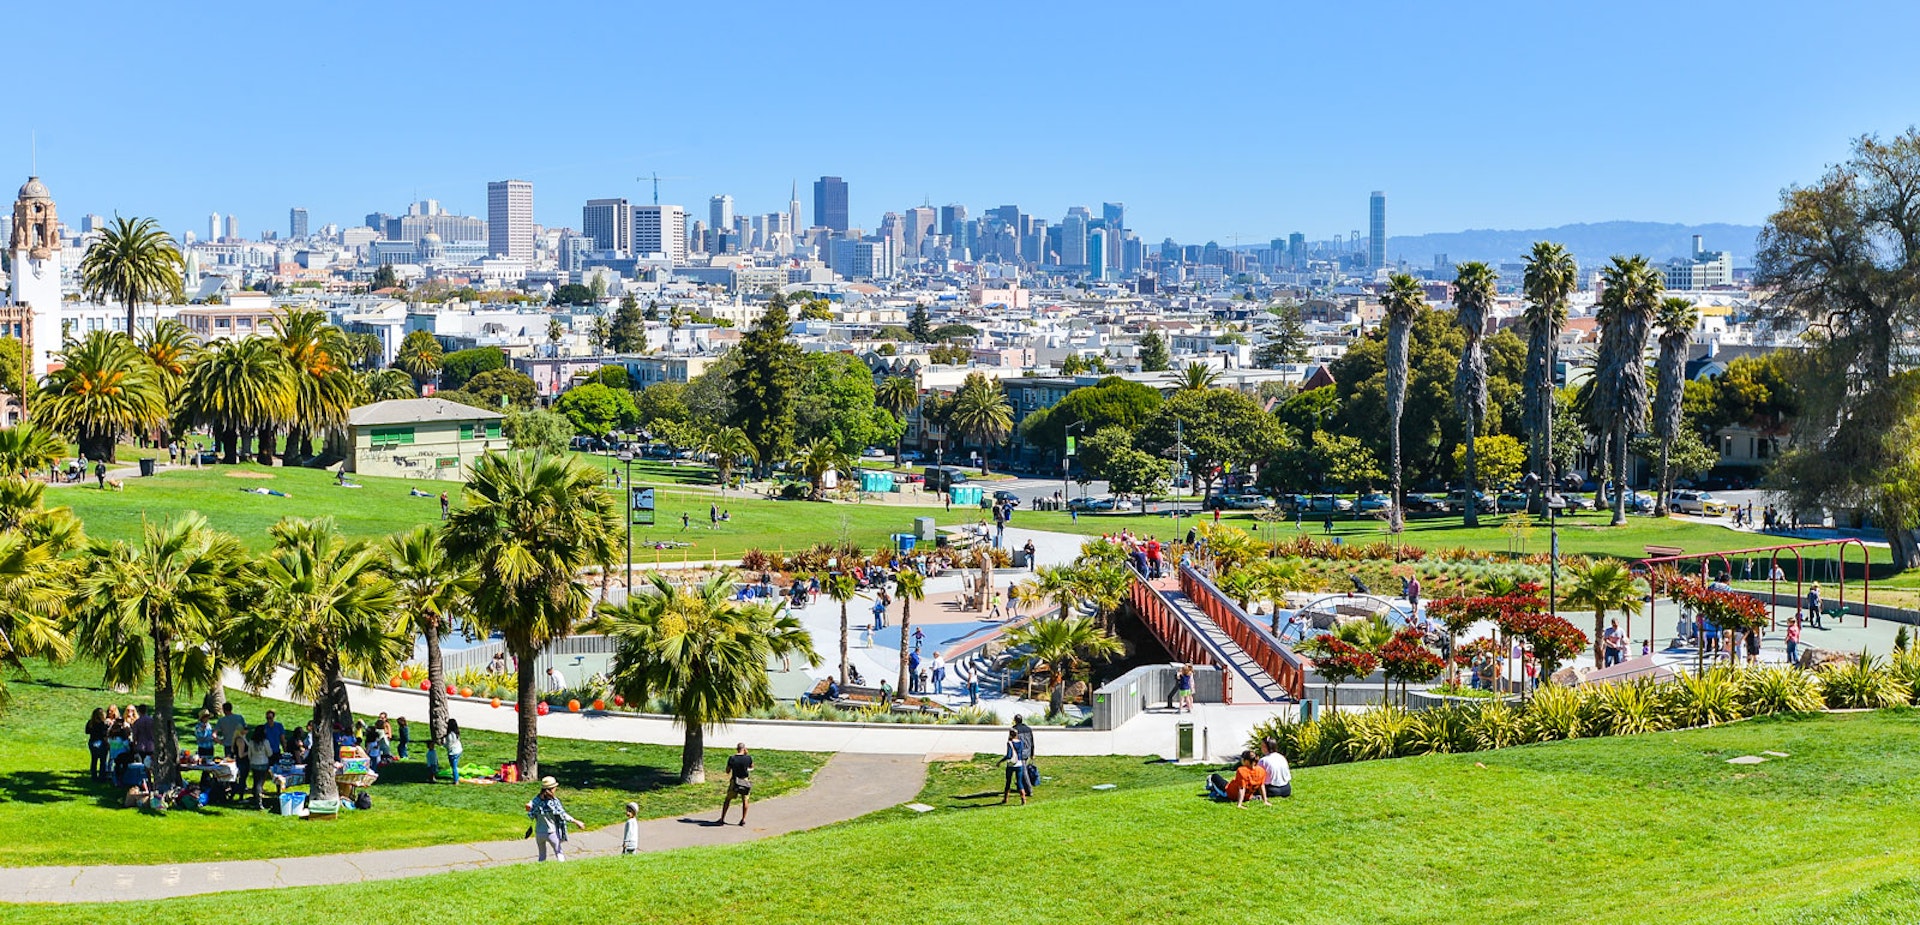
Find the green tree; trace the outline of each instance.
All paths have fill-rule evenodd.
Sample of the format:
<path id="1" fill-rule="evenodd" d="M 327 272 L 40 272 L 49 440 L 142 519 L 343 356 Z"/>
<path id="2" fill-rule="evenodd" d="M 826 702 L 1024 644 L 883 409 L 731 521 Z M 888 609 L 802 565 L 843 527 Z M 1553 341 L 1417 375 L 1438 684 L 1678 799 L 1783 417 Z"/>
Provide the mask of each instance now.
<path id="1" fill-rule="evenodd" d="M 324 312 L 311 309 L 291 309 L 273 319 L 272 338 L 285 363 L 293 394 L 293 404 L 283 456 L 283 465 L 311 456 L 312 436 L 344 424 L 355 397 L 355 381 L 351 372 L 351 347 L 343 331 L 329 322 Z"/>
<path id="2" fill-rule="evenodd" d="M 22 477 L 43 470 L 51 470 L 65 454 L 65 445 L 55 433 L 32 422 L 24 422 L 11 428 L 0 429 L 0 477 Z"/>
<path id="3" fill-rule="evenodd" d="M 1683 399 L 1688 346 L 1694 329 L 1699 323 L 1700 314 L 1695 304 L 1685 298 L 1668 297 L 1660 301 L 1653 323 L 1657 336 L 1659 354 L 1656 363 L 1656 389 L 1654 397 L 1652 431 L 1660 440 L 1660 464 L 1656 516 L 1667 516 L 1671 487 L 1669 460 L 1672 447 L 1682 428 Z"/>
<path id="4" fill-rule="evenodd" d="M 628 371 L 624 366 L 612 365 L 602 365 L 593 375 L 593 380 L 618 390 L 631 390 L 632 386 Z"/>
<path id="5" fill-rule="evenodd" d="M 561 395 L 553 404 L 553 410 L 565 416 L 573 423 L 576 433 L 591 436 L 601 436 L 635 424 L 639 417 L 629 392 L 611 388 L 599 382 L 590 382 L 570 389 Z"/>
<path id="6" fill-rule="evenodd" d="M 931 340 L 935 342 L 946 342 L 956 340 L 977 338 L 980 333 L 979 329 L 967 324 L 950 323 L 932 329 L 929 335 Z"/>
<path id="7" fill-rule="evenodd" d="M 728 380 L 733 411 L 730 423 L 741 428 L 755 444 L 757 457 L 764 462 L 788 458 L 797 439 L 796 406 L 805 368 L 800 348 L 788 339 L 789 317 L 785 300 L 776 295 L 733 352 L 740 354 Z"/>
<path id="8" fill-rule="evenodd" d="M 396 272 L 391 264 L 382 263 L 374 272 L 371 278 L 370 289 L 376 291 L 398 288 L 400 283 Z"/>
<path id="9" fill-rule="evenodd" d="M 916 304 L 911 313 L 907 329 L 915 341 L 922 343 L 932 343 L 934 339 L 928 310 L 926 304 Z"/>
<path id="10" fill-rule="evenodd" d="M 1140 370 L 1150 372 L 1166 371 L 1171 365 L 1171 355 L 1167 341 L 1157 328 L 1149 328 L 1138 341 L 1138 353 Z"/>
<path id="11" fill-rule="evenodd" d="M 756 449 L 743 431 L 736 427 L 724 426 L 716 428 L 704 435 L 701 445 L 702 450 L 711 456 L 718 476 L 723 497 L 734 472 L 742 460 L 753 462 Z"/>
<path id="12" fill-rule="evenodd" d="M 1119 496 L 1136 495 L 1144 499 L 1163 490 L 1170 476 L 1168 460 L 1156 457 L 1137 448 L 1130 433 L 1117 425 L 1101 429 L 1082 443 L 1080 455 L 1085 470 L 1091 477 L 1108 481 L 1111 492 Z"/>
<path id="13" fill-rule="evenodd" d="M 1390 276 L 1388 289 L 1382 300 L 1387 326 L 1385 369 L 1390 452 L 1389 473 L 1392 501 L 1389 511 L 1389 531 L 1395 533 L 1402 532 L 1404 495 L 1401 421 L 1405 407 L 1409 366 L 1408 334 L 1416 317 L 1426 308 L 1424 292 L 1417 280 L 1408 274 L 1397 273 Z"/>
<path id="14" fill-rule="evenodd" d="M 398 369 L 379 369 L 360 372 L 356 380 L 357 404 L 394 400 L 404 400 L 418 397 L 417 387 L 411 376 Z"/>
<path id="15" fill-rule="evenodd" d="M 804 320 L 830 321 L 833 315 L 831 302 L 823 298 L 809 298 L 803 302 L 799 317 Z"/>
<path id="16" fill-rule="evenodd" d="M 1049 681 L 1049 717 L 1060 716 L 1064 711 L 1065 682 L 1093 661 L 1103 661 L 1122 654 L 1124 648 L 1120 641 L 1103 630 L 1089 617 L 1068 616 L 1035 620 L 1014 630 L 1007 640 L 1009 650 L 1022 651 L 1020 660 L 1030 672 L 1046 671 Z"/>
<path id="17" fill-rule="evenodd" d="M 116 217 L 87 249 L 79 267 L 83 293 L 100 302 L 116 302 L 125 306 L 126 319 L 125 334 L 131 339 L 135 334 L 135 307 L 140 302 L 176 301 L 181 297 L 184 260 L 173 239 L 151 218 Z"/>
<path id="18" fill-rule="evenodd" d="M 409 332 L 403 339 L 396 356 L 393 365 L 409 374 L 418 382 L 423 382 L 434 376 L 442 367 L 444 352 L 441 346 L 431 333 L 424 330 L 415 330 Z"/>
<path id="19" fill-rule="evenodd" d="M 16 399 L 20 407 L 31 412 L 29 401 L 33 390 L 29 387 L 26 355 L 23 343 L 16 337 L 0 336 L 0 392 Z"/>
<path id="20" fill-rule="evenodd" d="M 1220 377 L 1219 371 L 1204 363 L 1190 361 L 1182 371 L 1179 391 L 1202 391 L 1214 388 Z"/>
<path id="21" fill-rule="evenodd" d="M 898 375 L 885 377 L 875 389 L 875 402 L 895 418 L 894 461 L 896 465 L 902 464 L 903 442 L 907 427 L 907 416 L 918 406 L 920 397 L 914 376 L 908 375 Z"/>
<path id="22" fill-rule="evenodd" d="M 464 383 L 462 390 L 472 395 L 481 402 L 483 406 L 495 410 L 510 408 L 523 409 L 532 408 L 537 398 L 537 388 L 532 379 L 520 371 L 508 368 L 501 368 L 482 371 Z"/>
<path id="23" fill-rule="evenodd" d="M 1659 304 L 1662 277 L 1650 267 L 1644 257 L 1615 257 L 1604 272 L 1605 286 L 1597 313 L 1602 332 L 1594 376 L 1596 384 L 1594 412 L 1612 450 L 1610 469 L 1613 482 L 1613 526 L 1626 523 L 1628 438 L 1644 425 L 1648 406 L 1644 356 L 1651 322 Z"/>
<path id="24" fill-rule="evenodd" d="M 175 407 L 188 370 L 204 351 L 200 340 L 176 319 L 160 319 L 153 327 L 139 331 L 136 336 L 137 347 L 155 369 L 166 407 Z"/>
<path id="25" fill-rule="evenodd" d="M 1306 330 L 1303 307 L 1296 301 L 1290 299 L 1268 307 L 1268 312 L 1275 317 L 1266 335 L 1266 339 L 1255 353 L 1255 364 L 1264 368 L 1276 368 L 1284 365 L 1303 363 L 1310 359 L 1309 348 L 1311 340 Z"/>
<path id="26" fill-rule="evenodd" d="M 1386 479 L 1386 475 L 1372 451 L 1365 443 L 1351 436 L 1330 434 L 1323 431 L 1313 433 L 1311 440 L 1312 458 L 1318 469 L 1324 476 L 1327 486 L 1353 489 L 1370 488 Z"/>
<path id="27" fill-rule="evenodd" d="M 275 544 L 253 564 L 258 574 L 255 606 L 235 608 L 223 632 L 229 650 L 238 653 L 242 671 L 252 689 L 264 688 L 283 664 L 294 668 L 287 688 L 295 698 L 312 702 L 317 734 L 313 736 L 308 785 L 312 804 L 323 805 L 338 799 L 332 724 L 349 713 L 344 678 L 350 673 L 369 678 L 385 675 L 412 653 L 409 622 L 395 618 L 399 599 L 394 584 L 382 573 L 382 550 L 369 542 L 342 538 L 330 518 L 310 521 L 288 518 L 271 529 Z"/>
<path id="28" fill-rule="evenodd" d="M 662 380 L 635 392 L 635 402 L 640 426 L 646 427 L 662 422 L 689 422 L 693 416 L 685 400 L 687 384 Z"/>
<path id="29" fill-rule="evenodd" d="M 1032 413 L 1022 422 L 1021 429 L 1025 440 L 1030 444 L 1046 447 L 1056 452 L 1064 452 L 1066 431 L 1070 426 L 1079 435 L 1088 435 L 1110 426 L 1117 426 L 1130 432 L 1138 430 L 1159 408 L 1163 400 L 1159 391 L 1149 386 L 1115 377 L 1108 377 L 1093 385 L 1074 389 L 1051 408 Z"/>
<path id="30" fill-rule="evenodd" d="M 1525 261 L 1523 288 L 1528 303 L 1522 317 L 1527 331 L 1527 352 L 1523 378 L 1521 427 L 1531 440 L 1530 451 L 1534 472 L 1549 483 L 1556 475 L 1554 447 L 1556 419 L 1554 377 L 1558 363 L 1559 339 L 1567 321 L 1570 294 L 1577 284 L 1577 268 L 1574 260 L 1564 247 L 1554 242 L 1536 241 Z"/>
<path id="31" fill-rule="evenodd" d="M 539 451 L 557 455 L 568 451 L 574 428 L 572 421 L 564 415 L 537 409 L 509 411 L 502 422 L 502 434 L 515 450 Z"/>
<path id="32" fill-rule="evenodd" d="M 508 368 L 509 364 L 505 353 L 496 347 L 481 347 L 444 354 L 440 367 L 440 387 L 446 389 L 464 389 L 470 380 L 482 372 Z"/>
<path id="33" fill-rule="evenodd" d="M 801 385 L 795 404 L 795 440 L 803 445 L 818 439 L 829 439 L 849 453 L 857 453 L 868 447 L 892 443 L 900 432 L 897 422 L 887 410 L 879 405 L 871 370 L 859 359 L 850 354 L 834 352 L 816 352 L 804 354 Z"/>
<path id="34" fill-rule="evenodd" d="M 1526 450 L 1519 440 L 1509 435 L 1500 434 L 1478 436 L 1474 442 L 1474 452 L 1482 477 L 1477 483 L 1494 488 L 1509 487 L 1516 483 L 1525 470 Z M 1467 464 L 1467 447 L 1464 442 L 1454 449 L 1454 463 L 1463 469 Z"/>
<path id="35" fill-rule="evenodd" d="M 450 629 L 452 616 L 464 609 L 475 584 L 473 575 L 455 563 L 442 544 L 438 529 L 422 524 L 408 531 L 390 536 L 385 541 L 383 571 L 394 587 L 396 608 L 411 630 L 425 640 L 429 691 L 429 767 L 439 764 L 433 754 L 446 735 L 449 714 L 441 640 Z"/>
<path id="36" fill-rule="evenodd" d="M 1453 392 L 1455 404 L 1465 426 L 1463 478 L 1465 491 L 1473 498 L 1480 484 L 1476 448 L 1488 402 L 1488 376 L 1486 360 L 1482 347 L 1487 321 L 1493 307 L 1497 275 L 1485 262 L 1471 261 L 1459 265 L 1455 285 L 1456 320 L 1464 335 L 1464 344 Z M 1479 526 L 1478 505 L 1467 504 L 1464 524 L 1470 528 Z"/>
<path id="37" fill-rule="evenodd" d="M 857 588 L 854 578 L 843 572 L 837 572 L 824 578 L 820 584 L 822 592 L 839 604 L 839 671 L 840 685 L 850 684 L 850 658 L 849 641 L 850 631 L 848 605 L 855 595 Z"/>
<path id="38" fill-rule="evenodd" d="M 620 505 L 601 485 L 601 472 L 571 457 L 516 453 L 493 453 L 482 456 L 471 467 L 462 504 L 453 510 L 441 542 L 457 562 L 476 576 L 471 619 L 481 631 L 501 633 L 507 649 L 521 667 L 517 682 L 518 728 L 517 762 L 523 779 L 537 779 L 539 759 L 535 659 L 547 645 L 572 633 L 591 611 L 592 597 L 578 576 L 586 566 L 612 563 L 622 530 Z"/>
<path id="39" fill-rule="evenodd" d="M 557 287 L 551 297 L 549 304 L 557 306 L 586 306 L 595 304 L 596 300 L 593 289 L 585 285 L 574 283 L 569 283 Z"/>
<path id="40" fill-rule="evenodd" d="M 617 605 L 602 605 L 598 627 L 617 643 L 613 687 L 635 703 L 662 696 L 684 733 L 680 782 L 695 785 L 704 782 L 704 737 L 707 730 L 774 703 L 768 669 L 772 660 L 800 656 L 811 666 L 820 663 L 810 636 L 797 619 L 778 607 L 735 600 L 732 594 L 735 575 L 724 569 L 699 585 L 676 584 L 658 572 L 648 576 L 652 586 Z"/>
<path id="41" fill-rule="evenodd" d="M 138 350 L 131 338 L 119 332 L 93 331 L 58 354 L 61 366 L 43 378 L 35 409 L 42 423 L 76 438 L 81 455 L 91 459 L 113 461 L 117 439 L 126 434 L 144 433 L 160 425 L 167 417 L 159 374 Z"/>
<path id="42" fill-rule="evenodd" d="M 1636 578 L 1625 564 L 1613 558 L 1602 558 L 1585 565 L 1576 565 L 1572 568 L 1574 581 L 1558 603 L 1570 608 L 1591 609 L 1594 613 L 1594 664 L 1597 669 L 1604 664 L 1603 637 L 1607 613 L 1616 610 L 1638 615 L 1642 609 L 1642 595 Z"/>
<path id="43" fill-rule="evenodd" d="M 1185 448 L 1195 478 L 1200 480 L 1210 495 L 1214 484 L 1228 467 L 1241 466 L 1264 457 L 1272 448 L 1288 446 L 1291 442 L 1275 418 L 1250 397 L 1228 389 L 1177 389 L 1145 424 L 1137 440 L 1142 448 L 1160 458 L 1176 460 L 1176 441 Z"/>
<path id="44" fill-rule="evenodd" d="M 1004 441 L 1013 429 L 1012 408 L 1000 383 L 977 372 L 969 374 L 955 394 L 955 402 L 950 417 L 950 425 L 963 444 L 970 439 L 985 450 L 981 457 L 981 470 L 985 473 L 991 449 Z"/>
<path id="45" fill-rule="evenodd" d="M 636 354 L 644 352 L 648 347 L 644 320 L 634 296 L 628 295 L 623 297 L 614 314 L 607 338 L 608 345 L 614 354 Z"/>
<path id="46" fill-rule="evenodd" d="M 798 451 L 791 461 L 791 465 L 807 479 L 811 487 L 810 496 L 813 500 L 820 500 L 823 496 L 826 473 L 837 471 L 851 473 L 855 467 L 854 458 L 839 445 L 826 438 L 818 438 Z"/>
<path id="47" fill-rule="evenodd" d="M 182 391 L 180 415 L 191 425 L 209 427 L 226 464 L 238 463 L 244 441 L 260 438 L 255 455 L 262 464 L 270 463 L 272 430 L 295 415 L 296 392 L 292 372 L 276 343 L 260 336 L 238 340 L 217 340 L 207 354 L 192 367 Z"/>
<path id="48" fill-rule="evenodd" d="M 909 660 L 912 618 L 911 613 L 912 602 L 925 599 L 924 575 L 914 569 L 906 568 L 898 571 L 894 576 L 896 597 L 901 601 L 900 636 L 898 677 L 896 690 L 904 691 L 910 689 Z"/>
<path id="49" fill-rule="evenodd" d="M 78 573 L 77 561 L 65 557 L 72 531 L 61 539 L 37 536 L 30 530 L 10 529 L 0 533 L 0 664 L 23 675 L 31 658 L 64 661 L 72 654 L 74 643 L 88 644 L 92 637 L 78 637 L 69 623 L 65 591 Z M 45 486 L 15 478 L 3 482 L 28 493 Z M 0 710 L 11 699 L 4 676 L 0 676 Z M 0 494 L 13 494 L 1 488 Z"/>

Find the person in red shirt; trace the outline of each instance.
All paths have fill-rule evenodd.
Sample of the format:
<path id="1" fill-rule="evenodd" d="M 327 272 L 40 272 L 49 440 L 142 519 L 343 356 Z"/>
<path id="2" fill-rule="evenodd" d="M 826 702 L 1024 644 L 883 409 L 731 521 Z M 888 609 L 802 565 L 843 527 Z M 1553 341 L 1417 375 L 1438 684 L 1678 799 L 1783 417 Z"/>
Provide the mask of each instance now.
<path id="1" fill-rule="evenodd" d="M 1216 772 L 1208 777 L 1208 791 L 1218 799 L 1234 802 L 1241 809 L 1250 798 L 1257 798 L 1270 805 L 1265 793 L 1266 771 L 1258 762 L 1251 751 L 1242 751 L 1233 778 L 1229 781 Z"/>
<path id="2" fill-rule="evenodd" d="M 1161 560 L 1162 548 L 1158 538 L 1149 540 L 1146 549 L 1147 556 L 1150 568 L 1150 578 L 1159 578 L 1161 571 Z"/>

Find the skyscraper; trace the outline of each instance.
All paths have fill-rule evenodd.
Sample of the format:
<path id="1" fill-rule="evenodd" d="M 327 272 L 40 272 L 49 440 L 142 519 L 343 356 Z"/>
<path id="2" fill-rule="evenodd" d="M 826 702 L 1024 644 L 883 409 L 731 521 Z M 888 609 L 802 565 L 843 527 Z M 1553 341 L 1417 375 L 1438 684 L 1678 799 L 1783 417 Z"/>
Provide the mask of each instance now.
<path id="1" fill-rule="evenodd" d="M 1299 232 L 1289 234 L 1288 241 L 1288 256 L 1290 264 L 1296 270 L 1304 268 L 1306 261 L 1306 242 L 1304 234 Z"/>
<path id="2" fill-rule="evenodd" d="M 1111 272 L 1107 257 L 1108 242 L 1114 234 L 1110 229 L 1102 227 L 1091 229 L 1086 235 L 1086 260 L 1089 278 L 1096 281 L 1106 280 Z"/>
<path id="3" fill-rule="evenodd" d="M 1070 210 L 1061 225 L 1060 246 L 1058 256 L 1059 263 L 1062 267 L 1073 268 L 1085 267 L 1088 262 L 1088 225 L 1087 210 L 1077 207 Z"/>
<path id="4" fill-rule="evenodd" d="M 289 210 L 289 237 L 297 240 L 306 238 L 309 233 L 309 213 L 305 208 L 294 207 Z"/>
<path id="5" fill-rule="evenodd" d="M 708 226 L 715 231 L 730 229 L 734 226 L 733 198 L 727 194 L 721 194 L 710 197 Z"/>
<path id="6" fill-rule="evenodd" d="M 210 215 L 209 219 L 207 241 L 210 243 L 217 242 L 223 237 L 222 214 L 214 210 Z"/>
<path id="7" fill-rule="evenodd" d="M 788 206 L 788 217 L 789 225 L 787 230 L 791 233 L 797 235 L 804 227 L 801 222 L 801 205 L 797 192 L 797 180 L 790 186 L 790 200 Z"/>
<path id="8" fill-rule="evenodd" d="M 837 232 L 846 232 L 849 227 L 849 207 L 848 186 L 840 177 L 823 176 L 814 183 L 814 224 L 826 227 Z"/>
<path id="9" fill-rule="evenodd" d="M 678 205 L 646 205 L 632 207 L 632 246 L 634 256 L 663 255 L 677 265 L 685 263 L 687 256 L 687 243 L 685 211 Z"/>
<path id="10" fill-rule="evenodd" d="M 961 227 L 966 221 L 968 217 L 967 208 L 961 204 L 951 204 L 940 208 L 940 222 L 939 233 L 952 239 L 956 239 L 954 243 L 958 243 L 957 236 L 961 234 Z"/>
<path id="11" fill-rule="evenodd" d="M 632 208 L 630 202 L 623 198 L 588 199 L 582 211 L 582 231 L 594 241 L 594 250 L 625 255 L 633 253 L 632 224 Z"/>
<path id="12" fill-rule="evenodd" d="M 520 180 L 491 181 L 487 185 L 489 255 L 497 257 L 506 257 L 531 261 L 534 255 L 533 188 L 531 182 Z"/>
<path id="13" fill-rule="evenodd" d="M 1369 226 L 1368 265 L 1369 269 L 1380 269 L 1386 265 L 1386 199 L 1384 191 L 1374 191 L 1370 194 L 1369 207 Z"/>
<path id="14" fill-rule="evenodd" d="M 233 214 L 227 214 L 225 221 L 225 239 L 229 241 L 236 242 L 241 241 L 241 236 L 237 220 L 237 216 Z"/>
<path id="15" fill-rule="evenodd" d="M 1121 265 L 1121 248 L 1125 226 L 1125 203 L 1103 203 L 1103 223 L 1108 232 L 1106 236 L 1107 247 L 1106 256 L 1106 267 L 1110 270 Z"/>

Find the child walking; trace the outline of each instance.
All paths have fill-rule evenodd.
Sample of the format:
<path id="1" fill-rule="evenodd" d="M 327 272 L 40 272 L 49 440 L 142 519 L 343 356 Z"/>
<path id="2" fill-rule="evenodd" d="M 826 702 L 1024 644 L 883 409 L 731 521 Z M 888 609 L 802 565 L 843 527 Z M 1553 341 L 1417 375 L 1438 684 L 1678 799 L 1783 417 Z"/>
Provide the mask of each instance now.
<path id="1" fill-rule="evenodd" d="M 622 854 L 636 854 L 638 849 L 639 830 L 637 817 L 638 807 L 637 802 L 627 802 L 625 806 L 626 817 L 623 825 L 622 844 Z"/>

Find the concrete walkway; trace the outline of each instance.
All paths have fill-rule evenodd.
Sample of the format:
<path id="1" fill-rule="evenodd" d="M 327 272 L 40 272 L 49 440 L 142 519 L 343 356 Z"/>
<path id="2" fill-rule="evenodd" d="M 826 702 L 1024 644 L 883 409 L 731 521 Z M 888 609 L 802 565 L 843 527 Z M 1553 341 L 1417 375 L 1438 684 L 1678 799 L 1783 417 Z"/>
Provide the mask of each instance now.
<path id="1" fill-rule="evenodd" d="M 6 869 L 0 880 L 0 903 L 49 902 L 53 903 L 152 900 L 216 892 L 352 883 L 401 878 L 530 862 L 537 856 L 533 840 L 514 840 L 295 858 L 144 866 L 47 867 Z M 753 804 L 747 826 L 713 824 L 718 808 L 692 816 L 651 820 L 640 823 L 640 851 L 649 852 L 750 841 L 835 823 L 891 807 L 914 798 L 923 786 L 926 765 L 916 757 L 839 754 L 818 771 L 807 789 Z M 620 852 L 621 825 L 575 835 L 568 843 L 569 858 L 604 856 Z"/>

